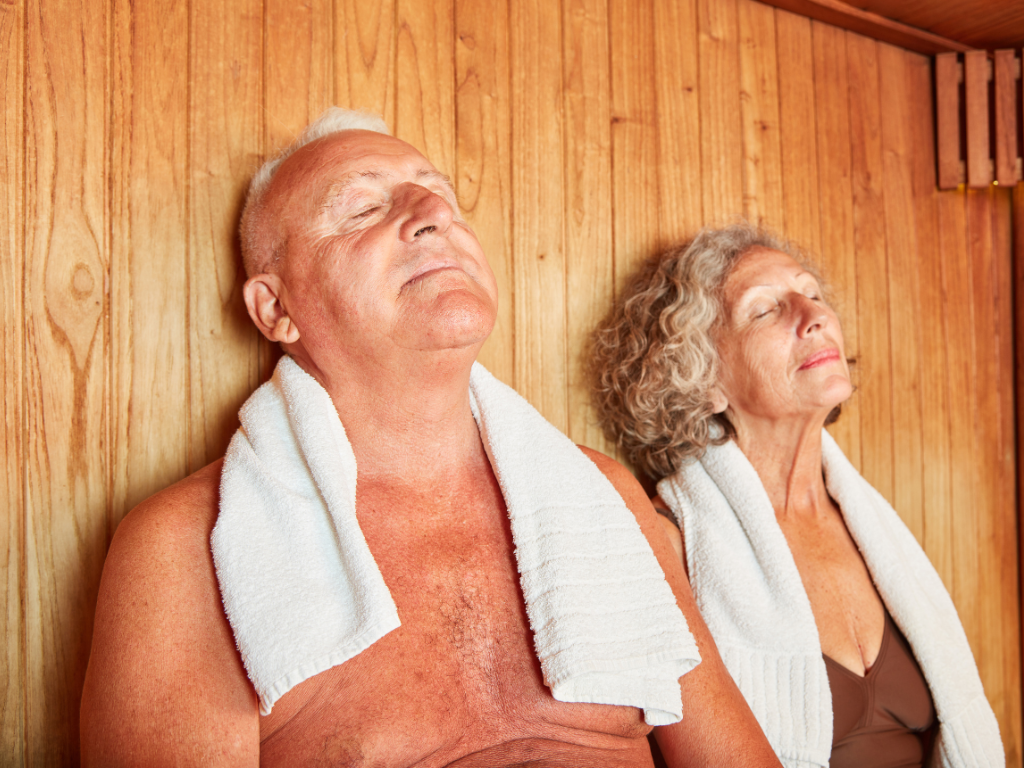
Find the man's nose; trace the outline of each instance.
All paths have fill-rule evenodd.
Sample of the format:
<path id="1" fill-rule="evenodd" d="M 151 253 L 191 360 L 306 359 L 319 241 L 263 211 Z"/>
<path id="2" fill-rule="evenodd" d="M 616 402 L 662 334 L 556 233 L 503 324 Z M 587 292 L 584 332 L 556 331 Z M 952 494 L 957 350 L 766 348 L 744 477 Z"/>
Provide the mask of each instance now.
<path id="1" fill-rule="evenodd" d="M 443 234 L 450 228 L 454 214 L 451 205 L 441 196 L 419 185 L 410 183 L 405 185 L 400 192 L 404 218 L 400 228 L 400 238 L 408 243 L 418 238 L 430 234 Z"/>

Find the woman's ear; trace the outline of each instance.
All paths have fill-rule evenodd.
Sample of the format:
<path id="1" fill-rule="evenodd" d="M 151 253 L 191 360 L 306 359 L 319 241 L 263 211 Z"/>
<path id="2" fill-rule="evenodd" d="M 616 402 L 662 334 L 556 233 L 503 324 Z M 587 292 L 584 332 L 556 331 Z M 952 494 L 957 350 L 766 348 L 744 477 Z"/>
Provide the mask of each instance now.
<path id="1" fill-rule="evenodd" d="M 720 386 L 716 384 L 711 389 L 709 393 L 713 413 L 717 414 L 725 412 L 728 407 L 728 399 Z"/>
<path id="2" fill-rule="evenodd" d="M 270 340 L 286 344 L 292 344 L 300 338 L 300 332 L 288 314 L 282 302 L 284 287 L 278 275 L 271 273 L 265 273 L 254 276 L 247 280 L 243 288 L 243 295 L 248 312 L 254 323 L 263 335 Z"/>

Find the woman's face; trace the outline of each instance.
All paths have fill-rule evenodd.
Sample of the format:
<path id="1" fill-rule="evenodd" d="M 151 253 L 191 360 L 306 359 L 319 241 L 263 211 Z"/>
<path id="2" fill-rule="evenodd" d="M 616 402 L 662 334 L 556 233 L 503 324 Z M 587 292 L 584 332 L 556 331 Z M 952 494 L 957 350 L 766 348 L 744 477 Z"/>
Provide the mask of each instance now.
<path id="1" fill-rule="evenodd" d="M 820 419 L 822 425 L 830 411 L 853 393 L 838 316 L 824 300 L 817 280 L 786 253 L 758 247 L 741 257 L 727 278 L 723 290 L 723 319 L 714 336 L 721 363 L 719 382 L 714 393 L 715 411 L 725 413 L 740 433 L 756 422 L 775 423 L 790 420 Z"/>

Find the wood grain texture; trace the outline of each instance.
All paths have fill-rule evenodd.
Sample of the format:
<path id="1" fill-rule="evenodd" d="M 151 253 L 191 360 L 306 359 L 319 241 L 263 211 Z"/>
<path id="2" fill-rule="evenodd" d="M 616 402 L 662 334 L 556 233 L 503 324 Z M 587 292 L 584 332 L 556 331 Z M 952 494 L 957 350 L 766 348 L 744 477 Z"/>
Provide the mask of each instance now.
<path id="1" fill-rule="evenodd" d="M 466 219 L 477 235 L 496 278 L 499 292 L 498 314 L 494 329 L 478 358 L 491 372 L 510 386 L 514 383 L 515 321 L 513 287 L 510 103 L 508 21 L 507 8 L 496 8 L 487 0 L 456 0 L 455 14 L 456 120 L 456 157 L 455 180 L 459 201 Z"/>
<path id="2" fill-rule="evenodd" d="M 923 541 L 924 530 L 922 443 L 921 358 L 921 321 L 918 267 L 920 261 L 917 239 L 912 179 L 913 161 L 911 97 L 905 51 L 887 44 L 878 43 L 878 57 L 881 111 L 881 139 L 889 295 L 891 396 L 893 401 L 891 431 L 894 454 L 899 456 L 894 468 L 894 506 L 919 541 Z"/>
<path id="3" fill-rule="evenodd" d="M 851 156 L 848 66 L 846 45 L 847 35 L 840 29 L 815 21 L 812 25 L 814 81 L 814 99 L 816 114 L 818 187 L 820 198 L 820 267 L 834 291 L 832 302 L 842 322 L 847 357 L 858 361 L 860 354 L 857 315 L 857 261 L 855 249 Z M 860 421 L 861 397 L 855 395 L 843 405 L 843 417 L 829 429 L 858 470 L 861 460 Z"/>
<path id="4" fill-rule="evenodd" d="M 333 70 L 335 103 L 345 107 L 365 110 L 382 115 L 390 127 L 395 123 L 395 80 L 394 76 L 396 36 L 395 31 L 396 0 L 377 0 L 371 3 L 360 0 L 335 0 L 333 4 L 334 27 L 338 32 L 334 44 Z"/>
<path id="5" fill-rule="evenodd" d="M 857 260 L 857 331 L 860 355 L 855 374 L 861 417 L 861 447 L 860 470 L 866 479 L 891 502 L 894 498 L 892 427 L 893 397 L 891 383 L 889 316 L 888 256 L 885 238 L 885 222 L 878 55 L 878 43 L 861 36 L 847 33 L 852 194 L 853 199 L 854 243 Z"/>
<path id="6" fill-rule="evenodd" d="M 653 1 L 649 0 L 613 0 L 609 5 L 611 57 L 612 165 L 613 222 L 615 285 L 617 292 L 644 258 L 657 251 L 659 244 L 658 230 L 659 188 L 658 178 L 657 89 L 651 75 L 655 66 Z"/>
<path id="7" fill-rule="evenodd" d="M 779 72 L 779 99 L 783 197 L 787 235 L 816 256 L 820 253 L 820 215 L 819 206 L 817 138 L 814 91 L 814 62 L 810 19 L 781 10 L 776 10 L 776 41 Z"/>
<path id="8" fill-rule="evenodd" d="M 1014 319 L 1014 339 L 1016 371 L 1024 371 L 1024 301 L 1019 300 L 1024 294 L 1024 183 L 1019 183 L 1014 187 L 1012 196 L 1013 212 L 1013 236 L 1012 249 L 1013 271 Z M 1018 436 L 1018 445 L 1016 469 L 1017 491 L 1018 559 L 1024 545 L 1024 527 L 1020 523 L 1024 514 L 1024 493 L 1021 493 L 1021 478 L 1024 478 L 1024 451 L 1020 451 L 1020 441 Z M 1015 399 L 1017 406 L 1017 436 L 1024 435 L 1024 408 L 1019 407 L 1024 395 L 1024 378 L 1018 374 L 1016 381 Z M 1018 594 L 1024 594 L 1024 571 L 1021 571 L 1018 586 Z M 1020 761 L 1022 739 L 1019 735 L 1016 741 L 1017 749 L 1016 764 Z M 1015 703 L 1019 703 L 1019 697 Z"/>
<path id="9" fill-rule="evenodd" d="M 396 113 L 392 130 L 395 135 L 416 147 L 444 174 L 454 173 L 455 164 L 455 113 L 454 104 L 455 76 L 454 67 L 453 0 L 436 0 L 428 4 L 415 0 L 397 0 L 397 47 L 395 71 Z"/>
<path id="10" fill-rule="evenodd" d="M 189 190 L 188 211 L 189 261 L 188 265 L 190 353 L 189 386 L 190 425 L 189 466 L 193 471 L 222 455 L 237 425 L 237 410 L 258 383 L 259 335 L 248 316 L 240 291 L 245 279 L 236 231 L 249 176 L 258 163 L 262 148 L 262 17 L 253 9 L 240 11 L 234 0 L 211 0 L 190 5 L 191 45 L 189 55 Z M 191 286 L 204 286 L 205 290 L 191 290 Z"/>
<path id="11" fill-rule="evenodd" d="M 698 50 L 699 29 L 698 25 L 697 0 L 673 0 L 669 2 L 658 1 L 654 5 L 655 76 L 657 90 L 658 180 L 659 185 L 658 226 L 661 247 L 665 248 L 693 235 L 703 223 L 701 185 L 694 182 L 701 177 L 701 135 Z"/>
<path id="12" fill-rule="evenodd" d="M 957 53 L 942 53 L 935 56 L 936 126 L 938 161 L 938 184 L 941 189 L 953 189 L 964 180 L 961 168 L 961 141 L 959 77 L 960 67 Z"/>
<path id="13" fill-rule="evenodd" d="M 621 142 L 619 112 L 613 125 L 608 4 L 591 0 L 566 0 L 563 7 L 565 135 L 565 230 L 567 282 L 567 342 L 569 381 L 568 402 L 568 435 L 576 442 L 613 456 L 616 448 L 604 435 L 591 408 L 585 363 L 590 334 L 612 301 L 615 284 L 616 251 L 613 240 L 613 185 L 613 132 Z"/>
<path id="14" fill-rule="evenodd" d="M 741 91 L 741 112 L 743 127 L 743 213 L 748 221 L 782 232 L 786 230 L 780 124 L 779 80 L 781 75 L 776 53 L 776 34 L 775 11 L 770 7 L 754 0 L 739 0 L 738 11 L 740 39 Z"/>
<path id="15" fill-rule="evenodd" d="M 0 764 L 20 766 L 25 762 L 25 653 L 23 586 L 25 505 L 24 468 L 24 288 L 25 282 L 24 167 L 25 105 L 24 93 L 25 39 L 25 2 L 20 1 L 0 6 L 0 149 L 0 320 L 4 329 L 0 362 L 0 378 L 3 382 L 3 430 L 0 441 L 0 501 L 6 513 L 0 526 L 0 572 L 3 600 L 0 610 L 0 630 L 5 638 L 4 651 L 0 656 Z"/>
<path id="16" fill-rule="evenodd" d="M 991 184 L 993 177 L 990 142 L 989 123 L 989 63 L 987 51 L 972 51 L 964 54 L 964 90 L 966 121 L 966 141 L 967 185 L 973 188 L 983 188 Z"/>
<path id="17" fill-rule="evenodd" d="M 1018 180 L 1017 167 L 1018 152 L 1017 147 L 1017 82 L 1018 78 L 1015 70 L 1018 65 L 1014 49 L 994 51 L 994 91 L 995 103 L 994 108 L 995 132 L 995 178 L 1000 185 L 1011 186 Z"/>
<path id="18" fill-rule="evenodd" d="M 737 0 L 697 0 L 700 109 L 701 129 L 701 181 L 703 201 L 703 222 L 707 225 L 722 225 L 734 220 L 742 211 L 743 183 L 742 157 L 737 148 L 742 147 L 742 128 L 740 104 L 739 39 Z"/>
<path id="19" fill-rule="evenodd" d="M 568 384 L 564 219 L 563 108 L 562 18 L 560 4 L 534 0 L 523 0 L 512 5 L 509 25 L 511 88 L 513 245 L 515 317 L 515 388 L 556 426 L 564 431 L 568 426 L 567 388 Z"/>
<path id="20" fill-rule="evenodd" d="M 109 49 L 107 8 L 71 2 L 53 10 L 34 3 L 26 5 L 26 127 L 25 220 L 32 222 L 25 250 L 25 551 L 25 758 L 28 765 L 68 765 L 77 760 L 79 702 L 89 646 L 98 579 L 107 544 L 108 466 L 106 452 L 108 422 L 106 292 L 109 251 L 105 161 Z"/>

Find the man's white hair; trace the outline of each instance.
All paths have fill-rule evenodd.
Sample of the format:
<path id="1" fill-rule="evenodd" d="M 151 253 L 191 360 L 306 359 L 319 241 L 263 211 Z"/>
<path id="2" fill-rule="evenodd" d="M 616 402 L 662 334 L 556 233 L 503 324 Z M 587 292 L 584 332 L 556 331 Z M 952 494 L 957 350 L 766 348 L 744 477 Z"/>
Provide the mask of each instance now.
<path id="1" fill-rule="evenodd" d="M 253 177 L 247 192 L 240 225 L 240 239 L 244 266 L 248 276 L 263 273 L 279 256 L 279 251 L 284 243 L 274 242 L 273 232 L 261 231 L 262 210 L 265 194 L 275 174 L 287 158 L 304 146 L 329 135 L 349 130 L 365 130 L 390 135 L 387 125 L 378 114 L 336 107 L 330 107 L 304 129 L 296 140 L 262 165 Z"/>

